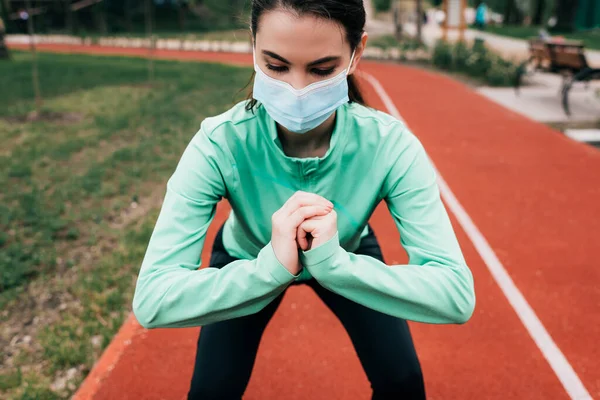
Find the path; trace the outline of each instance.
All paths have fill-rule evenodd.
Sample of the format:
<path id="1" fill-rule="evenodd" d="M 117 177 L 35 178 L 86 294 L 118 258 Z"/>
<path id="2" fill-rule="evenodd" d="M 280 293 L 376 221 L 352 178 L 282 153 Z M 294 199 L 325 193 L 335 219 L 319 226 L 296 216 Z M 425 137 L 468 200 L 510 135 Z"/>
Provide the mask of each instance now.
<path id="1" fill-rule="evenodd" d="M 394 29 L 393 25 L 388 22 L 375 19 L 375 12 L 372 0 L 365 0 L 364 3 L 366 14 L 366 30 L 371 38 L 384 35 L 390 35 L 394 34 Z"/>
<path id="2" fill-rule="evenodd" d="M 597 183 L 597 173 L 600 169 L 600 151 L 573 141 L 543 125 L 527 119 L 492 102 L 458 82 L 430 72 L 392 64 L 363 63 L 362 69 L 382 85 L 384 92 L 363 81 L 368 101 L 375 107 L 394 113 L 396 107 L 423 143 L 452 193 L 442 183 L 443 195 L 466 258 L 475 277 L 478 304 L 471 322 L 461 326 L 441 326 L 412 323 L 411 327 L 424 370 L 428 394 L 430 399 L 600 399 L 600 348 L 595 344 L 600 336 L 600 273 L 597 257 L 600 222 L 600 187 Z M 369 387 L 350 342 L 338 321 L 307 287 L 291 287 L 263 338 L 246 399 L 368 399 Z M 125 325 L 81 389 L 75 399 L 183 399 L 189 383 L 198 329 L 162 330 L 145 331 L 132 319 Z M 386 259 L 394 263 L 406 260 L 393 223 L 384 205 L 377 209 L 371 221 L 379 235 Z M 159 57 L 209 59 L 248 64 L 252 61 L 247 55 L 164 52 Z M 220 205 L 205 246 L 209 249 L 216 230 L 227 214 L 227 204 Z M 128 50 L 101 48 L 103 53 L 124 54 Z M 67 51 L 63 46 L 45 46 L 42 51 Z M 97 51 L 92 47 L 68 51 Z"/>
<path id="3" fill-rule="evenodd" d="M 488 46 L 501 53 L 508 58 L 527 59 L 529 53 L 527 40 L 515 38 L 470 29 L 465 30 L 465 38 L 470 41 L 477 37 L 483 38 Z M 431 23 L 424 26 L 422 31 L 424 42 L 430 46 L 433 46 L 437 40 L 441 39 L 443 34 L 441 27 L 434 22 L 434 17 L 430 16 Z M 591 65 L 600 65 L 600 51 L 587 49 L 586 54 L 588 61 Z M 403 25 L 403 30 L 409 35 L 416 36 L 416 24 L 412 23 L 407 23 Z M 449 31 L 448 40 L 457 40 L 458 37 L 457 32 Z"/>

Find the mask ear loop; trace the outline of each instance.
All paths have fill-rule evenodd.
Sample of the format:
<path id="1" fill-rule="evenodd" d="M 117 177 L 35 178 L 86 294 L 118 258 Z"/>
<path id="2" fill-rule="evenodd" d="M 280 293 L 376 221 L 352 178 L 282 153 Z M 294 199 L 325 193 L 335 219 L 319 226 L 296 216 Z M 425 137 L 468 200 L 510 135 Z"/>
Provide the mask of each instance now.
<path id="1" fill-rule="evenodd" d="M 346 72 L 346 76 L 348 76 L 351 68 L 353 64 L 354 56 L 355 58 L 356 49 L 355 49 L 352 54 L 351 58 L 350 63 Z"/>

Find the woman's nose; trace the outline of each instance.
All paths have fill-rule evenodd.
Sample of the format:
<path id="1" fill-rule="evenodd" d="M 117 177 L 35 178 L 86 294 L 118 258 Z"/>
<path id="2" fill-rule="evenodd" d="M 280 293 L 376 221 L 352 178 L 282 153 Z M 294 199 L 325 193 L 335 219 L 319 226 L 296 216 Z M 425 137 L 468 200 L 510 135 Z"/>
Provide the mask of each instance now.
<path id="1" fill-rule="evenodd" d="M 294 89 L 299 90 L 303 89 L 304 88 L 310 84 L 310 83 L 307 76 L 303 73 L 296 72 L 292 74 L 291 74 L 289 83 Z"/>

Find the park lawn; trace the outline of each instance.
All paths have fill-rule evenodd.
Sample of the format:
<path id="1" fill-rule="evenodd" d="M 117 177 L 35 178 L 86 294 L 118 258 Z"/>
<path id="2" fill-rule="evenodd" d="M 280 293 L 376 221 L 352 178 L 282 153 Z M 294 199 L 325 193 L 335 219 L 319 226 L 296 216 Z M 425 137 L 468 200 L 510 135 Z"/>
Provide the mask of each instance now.
<path id="1" fill-rule="evenodd" d="M 528 39 L 532 37 L 536 37 L 539 33 L 540 27 L 530 26 L 529 27 L 523 26 L 486 26 L 486 31 L 490 33 L 522 39 Z M 563 36 L 567 39 L 572 40 L 578 40 L 583 41 L 585 48 L 590 49 L 600 50 L 600 29 L 590 31 L 561 34 L 556 36 Z"/>
<path id="2" fill-rule="evenodd" d="M 34 108 L 30 71 L 31 55 L 13 51 L 13 61 L 0 62 L 0 138 L 3 144 L 0 150 L 0 278 L 0 399 L 42 399 L 69 398 L 130 312 L 135 279 L 163 198 L 167 179 L 172 174 L 183 151 L 205 117 L 220 113 L 245 96 L 238 91 L 248 83 L 250 69 L 215 64 L 155 61 L 155 81 L 148 83 L 147 63 L 144 59 L 71 55 L 39 54 L 41 88 L 44 100 L 42 119 L 30 122 L 22 118 Z M 51 391 L 52 382 L 61 389 Z M 70 381 L 61 380 L 69 372 Z"/>

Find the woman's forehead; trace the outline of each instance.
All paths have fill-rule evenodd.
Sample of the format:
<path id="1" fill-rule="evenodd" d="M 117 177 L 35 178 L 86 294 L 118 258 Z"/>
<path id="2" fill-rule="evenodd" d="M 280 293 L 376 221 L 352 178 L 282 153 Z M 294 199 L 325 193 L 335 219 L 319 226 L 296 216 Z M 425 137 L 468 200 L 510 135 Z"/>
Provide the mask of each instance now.
<path id="1" fill-rule="evenodd" d="M 310 15 L 300 17 L 291 12 L 285 11 L 274 11 L 265 13 L 261 16 L 256 37 L 256 44 L 258 51 L 266 50 L 276 53 L 292 62 L 309 62 L 322 57 L 334 55 L 341 56 L 348 45 L 346 40 L 343 26 L 334 21 Z"/>

